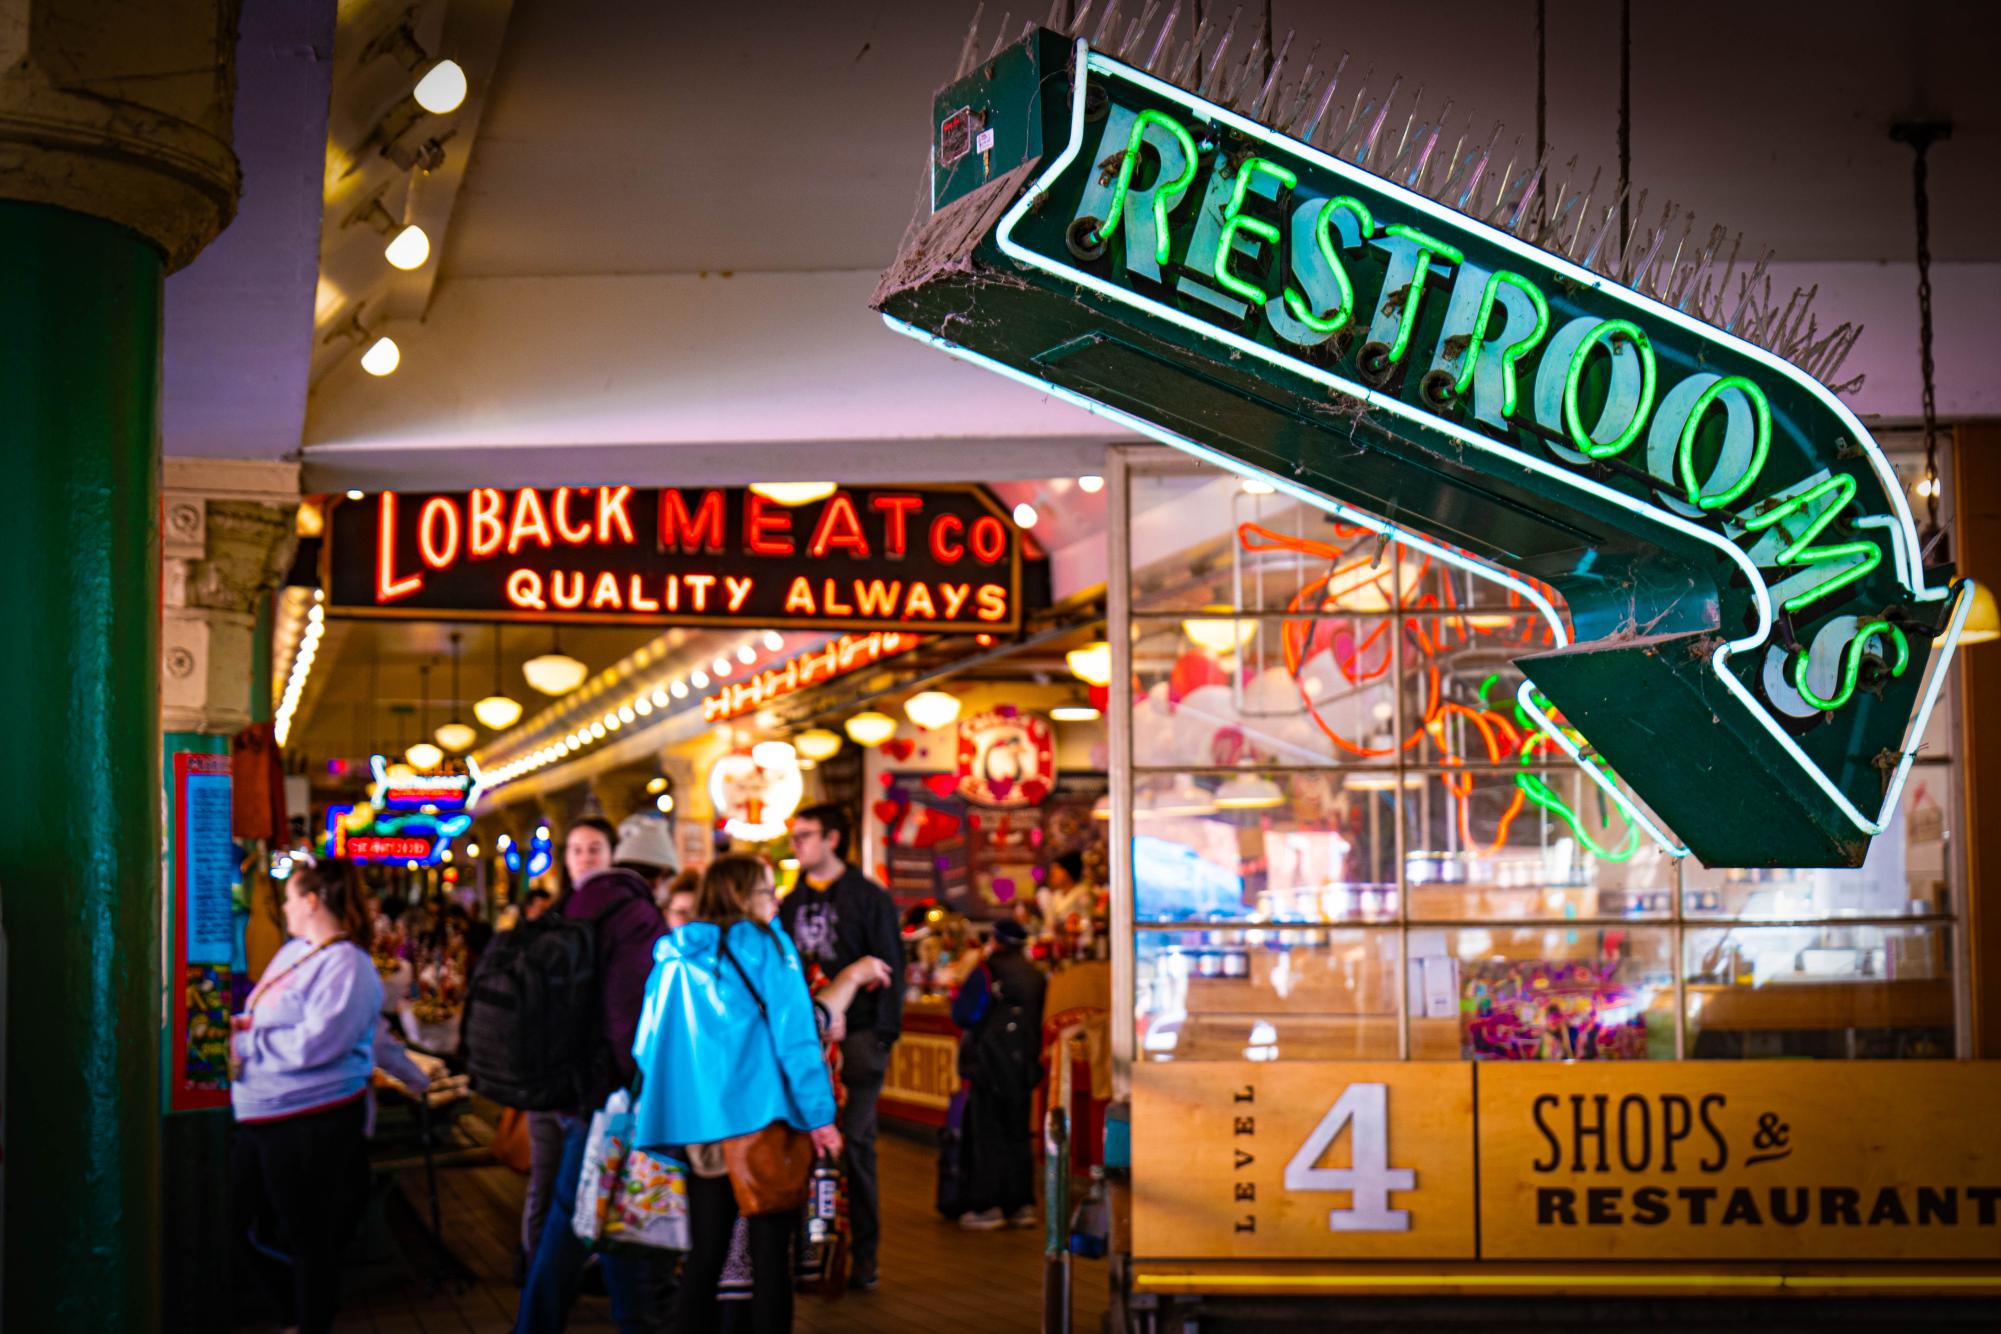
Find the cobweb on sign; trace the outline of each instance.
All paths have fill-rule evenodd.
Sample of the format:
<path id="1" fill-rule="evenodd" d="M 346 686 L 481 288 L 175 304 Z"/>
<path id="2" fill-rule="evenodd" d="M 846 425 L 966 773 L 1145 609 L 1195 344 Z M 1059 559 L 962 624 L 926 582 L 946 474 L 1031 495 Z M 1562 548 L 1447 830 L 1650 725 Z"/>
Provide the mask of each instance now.
<path id="1" fill-rule="evenodd" d="M 1498 121 L 1482 134 L 1472 114 L 1459 121 L 1451 98 L 1428 110 L 1422 85 L 1405 100 L 1400 75 L 1381 87 L 1373 69 L 1352 87 L 1343 83 L 1350 55 L 1324 63 L 1318 45 L 1299 57 L 1291 30 L 1270 49 L 1261 32 L 1240 46 L 1241 5 L 1222 24 L 1206 18 L 1182 39 L 1184 0 L 1149 0 L 1128 20 L 1119 1 L 1085 0 L 1070 16 L 1071 0 L 1054 0 L 1041 26 L 1089 41 L 1092 48 L 1412 190 L 1774 353 L 1840 394 L 1859 390 L 1863 377 L 1837 378 L 1864 326 L 1845 321 L 1824 332 L 1811 308 L 1819 287 L 1796 288 L 1782 302 L 1773 286 L 1769 246 L 1750 259 L 1742 235 L 1715 223 L 1699 236 L 1697 214 L 1669 200 L 1650 223 L 1648 190 L 1601 190 L 1602 166 L 1583 183 L 1576 156 L 1555 169 L 1549 149 L 1532 163 L 1523 158 L 1519 133 L 1501 150 L 1506 131 Z M 981 40 L 984 3 L 976 8 L 961 49 L 955 80 L 973 72 L 983 49 L 990 62 L 1009 41 L 1024 38 L 1037 26 L 1033 18 L 1016 30 L 1007 11 L 987 41 Z M 1621 236 L 1622 205 L 1633 221 Z M 923 211 L 928 190 L 920 188 L 918 210 Z"/>

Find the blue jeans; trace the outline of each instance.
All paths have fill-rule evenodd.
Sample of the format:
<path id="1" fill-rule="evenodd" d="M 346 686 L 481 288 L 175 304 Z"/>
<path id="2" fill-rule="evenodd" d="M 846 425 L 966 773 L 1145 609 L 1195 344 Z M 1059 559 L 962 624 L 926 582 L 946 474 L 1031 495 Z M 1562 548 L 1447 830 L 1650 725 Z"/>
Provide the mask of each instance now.
<path id="1" fill-rule="evenodd" d="M 526 1274 L 515 1326 L 516 1334 L 561 1334 L 574 1303 L 589 1250 L 573 1233 L 572 1222 L 588 1133 L 589 1115 L 560 1117 L 563 1132 L 562 1155 L 552 1185 L 546 1219 Z M 622 1334 L 634 1334 L 657 1327 L 666 1315 L 656 1271 L 662 1262 L 649 1257 L 605 1252 L 599 1256 L 615 1322 Z"/>

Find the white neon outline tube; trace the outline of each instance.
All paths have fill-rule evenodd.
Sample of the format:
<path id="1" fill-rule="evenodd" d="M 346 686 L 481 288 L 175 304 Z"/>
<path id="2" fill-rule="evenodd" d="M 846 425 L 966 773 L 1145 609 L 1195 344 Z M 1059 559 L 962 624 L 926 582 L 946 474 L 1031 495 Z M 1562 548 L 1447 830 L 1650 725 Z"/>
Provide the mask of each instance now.
<path id="1" fill-rule="evenodd" d="M 1731 654 L 1764 646 L 1773 630 L 1773 610 L 1768 585 L 1746 554 L 1726 538 L 1529 454 L 1374 391 L 1030 250 L 1013 239 L 1014 228 L 1083 150 L 1086 83 L 1091 70 L 1122 78 L 1182 107 L 1203 123 L 1221 123 L 1315 164 L 1340 179 L 1357 179 L 1407 207 L 1478 234 L 1490 242 L 1595 290 L 1618 288 L 1618 298 L 1706 340 L 1730 338 L 1676 310 L 1473 219 L 1132 68 L 1091 52 L 1086 41 L 1077 39 L 1069 143 L 1003 217 L 995 232 L 996 245 L 1019 264 L 1054 275 L 1226 346 L 1526 468 L 1628 511 L 1643 522 L 1658 524 L 1715 548 L 1747 573 L 1758 619 L 1752 632 L 1721 645 L 1711 662 L 1726 684 L 1820 790 L 1858 828 L 1874 836 L 1888 826 L 1904 774 L 1937 699 L 1931 690 L 1907 729 L 1902 765 L 1875 820 L 1864 816 L 1725 667 Z M 1925 588 L 1913 519 L 1887 458 L 1852 413 L 1824 387 L 1783 360 L 1754 345 L 1732 338 L 1742 353 L 1818 397 L 1855 435 L 1895 512 L 1888 522 L 1898 576 L 1917 601 L 1937 601 L 1950 590 Z M 1949 663 L 1963 618 L 1955 616 L 1941 650 Z M 1047 393 L 1056 387 L 1034 379 Z"/>

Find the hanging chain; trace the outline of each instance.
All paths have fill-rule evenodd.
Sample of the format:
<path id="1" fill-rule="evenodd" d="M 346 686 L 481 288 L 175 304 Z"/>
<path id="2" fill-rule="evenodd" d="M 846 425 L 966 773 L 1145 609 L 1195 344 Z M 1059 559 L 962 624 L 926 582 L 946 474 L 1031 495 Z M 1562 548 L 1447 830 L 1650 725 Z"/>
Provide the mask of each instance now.
<path id="1" fill-rule="evenodd" d="M 1930 275 L 1931 256 L 1929 234 L 1928 151 L 1933 142 L 1950 137 L 1950 123 L 1908 122 L 1892 127 L 1892 138 L 1910 145 L 1914 151 L 1913 183 L 1918 281 L 1919 332 L 1925 462 L 1923 487 L 1927 506 L 1926 547 L 1930 546 L 1940 534 L 1939 513 L 1941 486 L 1937 454 L 1937 429 L 1934 374 L 1932 295 Z"/>

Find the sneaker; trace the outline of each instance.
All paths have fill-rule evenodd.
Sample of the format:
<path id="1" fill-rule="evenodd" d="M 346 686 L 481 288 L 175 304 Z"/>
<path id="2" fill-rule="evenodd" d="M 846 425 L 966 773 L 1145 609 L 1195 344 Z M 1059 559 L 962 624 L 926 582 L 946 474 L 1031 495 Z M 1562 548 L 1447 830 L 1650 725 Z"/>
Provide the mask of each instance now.
<path id="1" fill-rule="evenodd" d="M 976 1212 L 969 1212 L 961 1215 L 958 1221 L 961 1228 L 969 1230 L 991 1231 L 1003 1228 L 1006 1224 L 1006 1218 L 998 1207 Z"/>
<path id="2" fill-rule="evenodd" d="M 1024 1229 L 1038 1227 L 1040 1220 L 1034 1205 L 1025 1205 L 1015 1211 L 1007 1217 L 1007 1223 L 1010 1227 Z"/>
<path id="3" fill-rule="evenodd" d="M 864 1270 L 859 1268 L 852 1273 L 849 1282 L 849 1288 L 856 1291 L 873 1292 L 880 1286 L 880 1276 L 877 1269 L 872 1266 Z"/>

